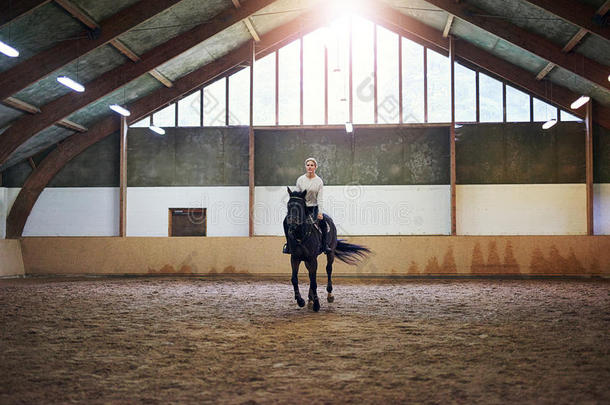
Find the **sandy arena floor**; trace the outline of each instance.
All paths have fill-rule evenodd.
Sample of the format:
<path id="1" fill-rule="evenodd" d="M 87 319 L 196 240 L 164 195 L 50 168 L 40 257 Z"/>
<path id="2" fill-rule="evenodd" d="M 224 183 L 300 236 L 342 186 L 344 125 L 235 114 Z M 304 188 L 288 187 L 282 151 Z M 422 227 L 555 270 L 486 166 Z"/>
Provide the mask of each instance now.
<path id="1" fill-rule="evenodd" d="M 599 280 L 376 280 L 335 279 L 335 303 L 327 304 L 323 283 L 318 284 L 322 307 L 319 313 L 296 307 L 288 275 L 285 280 L 197 278 L 23 279 L 0 280 L 0 404 L 85 403 L 222 403 L 239 404 L 272 403 L 470 403 L 610 404 L 610 282 Z M 306 298 L 308 283 L 302 279 L 301 292 Z"/>

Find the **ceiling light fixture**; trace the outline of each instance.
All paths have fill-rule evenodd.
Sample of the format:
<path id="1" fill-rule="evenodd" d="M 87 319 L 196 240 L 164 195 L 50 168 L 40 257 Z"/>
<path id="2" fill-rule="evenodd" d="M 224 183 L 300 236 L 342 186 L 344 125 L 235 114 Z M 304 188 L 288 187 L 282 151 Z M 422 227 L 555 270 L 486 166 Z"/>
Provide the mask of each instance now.
<path id="1" fill-rule="evenodd" d="M 570 107 L 575 110 L 579 108 L 585 104 L 590 100 L 590 97 L 586 96 L 583 95 L 573 102 Z"/>
<path id="2" fill-rule="evenodd" d="M 345 129 L 347 133 L 352 133 L 353 131 L 353 126 L 351 122 L 346 122 L 345 125 Z"/>
<path id="3" fill-rule="evenodd" d="M 19 51 L 5 43 L 1 41 L 0 42 L 0 52 L 10 57 L 15 57 L 19 56 Z"/>
<path id="4" fill-rule="evenodd" d="M 542 125 L 542 129 L 546 130 L 551 128 L 552 127 L 558 123 L 557 119 L 553 119 L 555 118 L 551 119 L 550 119 L 547 121 Z"/>
<path id="5" fill-rule="evenodd" d="M 108 107 L 112 110 L 123 116 L 130 116 L 130 111 L 120 105 L 116 104 L 113 104 Z"/>
<path id="6" fill-rule="evenodd" d="M 58 82 L 70 88 L 75 91 L 80 92 L 84 92 L 85 89 L 83 85 L 77 82 L 66 76 L 61 76 L 57 78 Z"/>
<path id="7" fill-rule="evenodd" d="M 149 128 L 151 130 L 157 133 L 158 134 L 163 135 L 165 134 L 165 130 L 162 128 L 158 127 L 154 125 L 150 125 Z"/>

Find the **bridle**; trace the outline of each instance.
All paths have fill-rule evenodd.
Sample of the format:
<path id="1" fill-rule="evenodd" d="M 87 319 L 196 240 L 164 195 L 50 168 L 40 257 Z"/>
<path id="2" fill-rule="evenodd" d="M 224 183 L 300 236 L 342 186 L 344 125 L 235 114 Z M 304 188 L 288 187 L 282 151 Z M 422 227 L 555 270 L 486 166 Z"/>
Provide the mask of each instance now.
<path id="1" fill-rule="evenodd" d="M 286 219 L 288 227 L 288 233 L 290 237 L 296 241 L 298 245 L 302 245 L 304 241 L 308 240 L 313 231 L 315 220 L 311 215 L 305 215 L 305 199 L 297 196 L 291 196 L 288 201 L 288 213 Z M 299 208 L 303 213 L 302 217 L 296 218 L 295 215 L 291 215 L 291 201 L 293 204 L 299 204 Z M 305 232 L 300 239 L 295 234 L 295 229 L 303 226 L 306 226 Z M 303 221 L 303 217 L 305 217 Z"/>

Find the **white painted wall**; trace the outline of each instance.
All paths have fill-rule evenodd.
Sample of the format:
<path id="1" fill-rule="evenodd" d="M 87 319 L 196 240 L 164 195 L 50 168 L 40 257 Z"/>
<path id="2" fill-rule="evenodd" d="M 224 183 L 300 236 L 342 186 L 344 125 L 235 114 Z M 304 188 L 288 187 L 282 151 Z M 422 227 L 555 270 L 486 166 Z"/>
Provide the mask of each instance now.
<path id="1" fill-rule="evenodd" d="M 169 208 L 207 208 L 207 236 L 248 236 L 249 231 L 248 214 L 249 187 L 129 187 L 127 191 L 127 236 L 168 236 L 168 214 Z"/>
<path id="2" fill-rule="evenodd" d="M 528 184 L 526 185 L 462 185 L 456 187 L 456 203 L 457 207 L 456 218 L 458 235 L 555 235 L 586 234 L 586 186 L 582 184 Z"/>
<path id="3" fill-rule="evenodd" d="M 594 184 L 594 205 L 593 209 L 594 213 L 594 235 L 610 235 L 610 183 L 606 183 L 602 184 Z"/>
<path id="4" fill-rule="evenodd" d="M 119 222 L 119 188 L 91 188 L 48 188 L 44 189 L 37 201 L 25 225 L 23 236 L 118 236 Z M 13 204 L 20 190 L 19 188 L 8 188 L 7 193 L 9 208 Z"/>
<path id="5" fill-rule="evenodd" d="M 7 191 L 5 187 L 0 187 L 0 239 L 6 238 L 6 218 L 8 214 L 8 204 L 6 195 Z"/>
<path id="6" fill-rule="evenodd" d="M 584 184 L 565 184 L 561 185 L 465 185 L 457 187 L 457 217 L 458 235 L 497 235 L 586 234 L 586 201 Z M 450 234 L 449 186 L 347 186 L 325 186 L 326 211 L 334 218 L 341 235 L 413 235 Z M 128 188 L 127 236 L 168 236 L 168 208 L 197 207 L 207 208 L 207 230 L 209 236 L 248 236 L 248 187 L 174 187 Z M 41 195 L 25 227 L 24 236 L 118 236 L 118 188 L 46 188 Z M 285 187 L 255 187 L 255 235 L 283 235 L 282 223 L 286 210 L 287 193 Z M 610 184 L 595 184 L 594 207 L 595 235 L 610 234 Z M 20 189 L 0 187 L 0 236 L 4 239 L 6 230 L 6 217 Z"/>
<path id="7" fill-rule="evenodd" d="M 339 235 L 429 235 L 450 233 L 450 186 L 372 186 L 348 185 L 346 186 L 324 186 L 325 199 L 323 211 L 331 216 L 337 226 Z M 286 213 L 287 193 L 286 187 L 255 187 L 255 235 L 283 235 L 282 221 Z"/>

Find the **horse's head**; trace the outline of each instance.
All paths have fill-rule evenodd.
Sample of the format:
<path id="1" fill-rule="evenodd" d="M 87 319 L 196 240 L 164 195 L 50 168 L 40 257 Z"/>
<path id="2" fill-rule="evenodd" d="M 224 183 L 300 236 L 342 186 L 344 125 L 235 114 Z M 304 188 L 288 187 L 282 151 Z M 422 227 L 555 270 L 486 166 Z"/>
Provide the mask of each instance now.
<path id="1" fill-rule="evenodd" d="M 306 217 L 305 208 L 305 198 L 307 191 L 305 190 L 301 192 L 293 191 L 288 187 L 289 199 L 287 205 L 287 215 L 286 219 L 289 227 L 293 227 L 301 225 L 305 222 Z"/>

